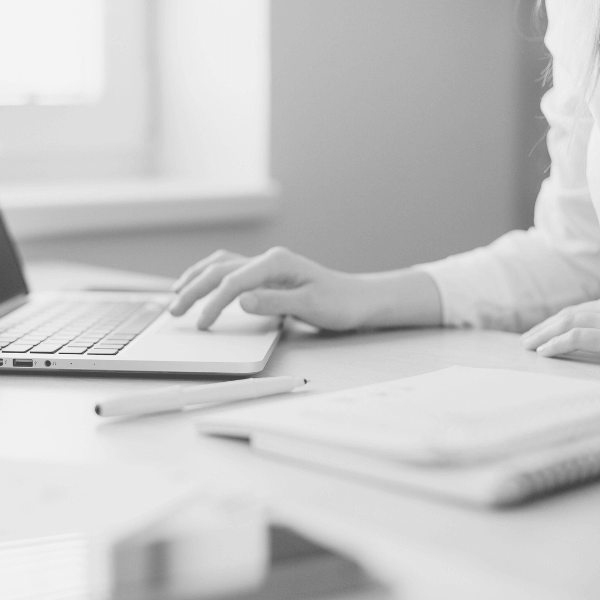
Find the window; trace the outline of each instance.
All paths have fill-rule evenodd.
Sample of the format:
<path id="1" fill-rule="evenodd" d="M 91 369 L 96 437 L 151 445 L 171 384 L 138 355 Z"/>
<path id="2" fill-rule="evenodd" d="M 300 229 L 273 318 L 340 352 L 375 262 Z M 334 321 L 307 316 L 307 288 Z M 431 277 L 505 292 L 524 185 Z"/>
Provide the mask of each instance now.
<path id="1" fill-rule="evenodd" d="M 104 62 L 105 41 L 104 36 L 104 6 L 102 0 L 0 0 L 0 56 L 6 57 L 0 64 L 0 105 L 11 106 L 58 104 L 62 105 L 93 104 L 98 102 L 104 90 L 105 67 Z"/>
<path id="2" fill-rule="evenodd" d="M 0 199 L 17 238 L 108 228 L 147 226 L 205 219 L 218 220 L 217 205 L 225 207 L 226 218 L 270 211 L 272 190 L 269 172 L 269 0 L 0 0 Z M 232 200 L 249 200 L 243 207 Z M 157 206 L 168 201 L 172 207 Z"/>
<path id="3" fill-rule="evenodd" d="M 144 174 L 148 167 L 150 118 L 146 53 L 146 1 L 138 0 L 0 0 L 0 93 L 0 179 L 4 181 L 62 181 L 70 179 L 94 179 Z"/>

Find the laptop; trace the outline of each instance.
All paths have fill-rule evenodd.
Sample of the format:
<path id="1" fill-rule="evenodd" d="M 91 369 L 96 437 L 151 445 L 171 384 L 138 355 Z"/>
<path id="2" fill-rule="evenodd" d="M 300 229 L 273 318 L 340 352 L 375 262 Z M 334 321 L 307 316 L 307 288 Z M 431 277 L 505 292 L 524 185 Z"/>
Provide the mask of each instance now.
<path id="1" fill-rule="evenodd" d="M 251 315 L 244 312 L 237 301 L 228 306 L 209 331 L 199 331 L 195 326 L 204 301 L 199 301 L 182 317 L 172 317 L 166 309 L 173 297 L 171 293 L 140 292 L 64 291 L 29 293 L 16 247 L 0 213 L 0 371 L 89 372 L 238 375 L 255 374 L 263 369 L 280 336 L 282 318 Z"/>

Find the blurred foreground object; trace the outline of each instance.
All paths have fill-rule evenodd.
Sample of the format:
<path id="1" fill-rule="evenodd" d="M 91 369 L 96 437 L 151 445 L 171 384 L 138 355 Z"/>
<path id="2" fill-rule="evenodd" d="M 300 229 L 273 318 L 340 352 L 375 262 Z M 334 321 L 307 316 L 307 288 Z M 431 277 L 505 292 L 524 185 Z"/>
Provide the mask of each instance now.
<path id="1" fill-rule="evenodd" d="M 228 493 L 204 491 L 168 515 L 117 542 L 112 553 L 113 577 L 113 597 L 117 600 L 142 600 L 217 597 L 259 587 L 266 574 L 269 554 L 268 533 L 264 507 L 253 494 L 238 492 Z"/>
<path id="2" fill-rule="evenodd" d="M 262 510 L 241 498 L 227 503 L 194 505 L 116 545 L 113 555 L 116 576 L 113 600 L 172 600 L 194 599 L 227 600 L 304 600 L 326 598 L 350 600 L 390 600 L 395 597 L 387 586 L 375 579 L 356 561 L 306 537 L 296 530 L 281 524 L 271 524 L 268 528 L 261 518 Z"/>

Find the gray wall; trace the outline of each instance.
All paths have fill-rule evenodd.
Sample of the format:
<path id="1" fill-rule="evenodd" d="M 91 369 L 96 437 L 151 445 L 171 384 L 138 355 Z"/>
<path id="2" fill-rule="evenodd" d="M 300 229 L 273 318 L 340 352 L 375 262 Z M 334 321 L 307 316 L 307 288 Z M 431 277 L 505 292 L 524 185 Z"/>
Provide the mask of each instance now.
<path id="1" fill-rule="evenodd" d="M 280 243 L 334 267 L 354 271 L 387 269 L 433 259 L 484 244 L 511 228 L 527 226 L 546 160 L 543 142 L 532 156 L 528 155 L 544 131 L 538 108 L 540 84 L 535 81 L 543 65 L 539 43 L 525 42 L 515 23 L 513 0 L 465 0 L 417 2 L 389 0 L 273 0 L 272 17 L 273 80 L 272 165 L 274 177 L 282 185 L 282 212 L 269 222 L 235 227 L 187 228 L 44 240 L 23 246 L 26 259 L 67 259 L 173 275 L 198 258 L 220 247 L 253 254 Z"/>

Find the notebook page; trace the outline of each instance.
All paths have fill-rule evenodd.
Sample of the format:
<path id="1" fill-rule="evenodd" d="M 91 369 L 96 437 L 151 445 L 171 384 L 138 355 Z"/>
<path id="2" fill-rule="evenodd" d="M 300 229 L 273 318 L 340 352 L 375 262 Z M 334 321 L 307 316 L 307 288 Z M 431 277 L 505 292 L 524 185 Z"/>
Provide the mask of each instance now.
<path id="1" fill-rule="evenodd" d="M 270 431 L 406 461 L 436 464 L 489 460 L 582 437 L 600 431 L 600 382 L 498 369 L 467 368 L 457 366 L 426 374 L 357 388 L 281 402 L 263 404 L 208 417 L 198 425 L 205 430 L 227 429 L 241 431 Z"/>

